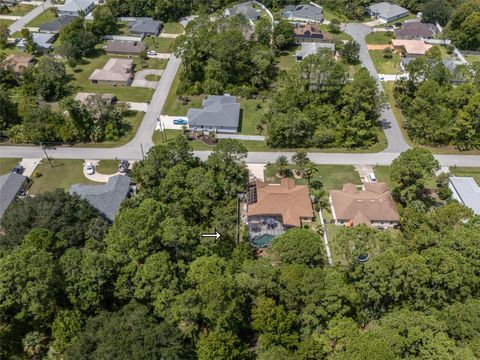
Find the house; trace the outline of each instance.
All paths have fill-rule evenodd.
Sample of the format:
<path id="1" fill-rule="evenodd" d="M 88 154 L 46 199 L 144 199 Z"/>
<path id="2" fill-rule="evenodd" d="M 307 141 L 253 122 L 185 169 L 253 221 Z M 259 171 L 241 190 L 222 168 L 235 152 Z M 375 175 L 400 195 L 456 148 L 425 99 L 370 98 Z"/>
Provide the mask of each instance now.
<path id="1" fill-rule="evenodd" d="M 99 94 L 92 93 L 78 92 L 74 99 L 84 105 L 88 103 L 88 99 L 94 96 L 98 95 Z M 102 100 L 107 104 L 110 105 L 116 102 L 116 97 L 112 94 L 105 93 L 100 95 Z"/>
<path id="2" fill-rule="evenodd" d="M 237 132 L 239 124 L 240 112 L 240 105 L 237 101 L 237 97 L 226 95 L 221 96 L 215 95 L 209 95 L 202 103 L 204 109 L 189 109 L 187 114 L 189 126 L 190 129 L 208 131 L 232 133 Z"/>
<path id="3" fill-rule="evenodd" d="M 140 41 L 116 40 L 107 40 L 107 44 L 105 49 L 108 54 L 113 54 L 134 55 L 138 55 L 147 49 L 146 45 Z"/>
<path id="4" fill-rule="evenodd" d="M 321 23 L 324 21 L 323 8 L 318 6 L 303 4 L 299 5 L 290 5 L 285 7 L 282 15 L 284 19 L 295 21 L 310 23 Z"/>
<path id="5" fill-rule="evenodd" d="M 409 11 L 408 10 L 398 5 L 387 2 L 382 2 L 378 3 L 374 3 L 367 7 L 367 13 L 373 18 L 378 20 L 383 23 L 388 23 L 404 17 L 409 15 Z"/>
<path id="6" fill-rule="evenodd" d="M 104 216 L 108 220 L 113 222 L 120 208 L 121 203 L 127 196 L 129 192 L 131 180 L 128 175 L 117 175 L 110 177 L 107 183 L 103 185 L 95 185 L 75 184 L 71 186 L 69 193 L 72 195 L 76 194 L 86 200 Z"/>
<path id="7" fill-rule="evenodd" d="M 294 29 L 294 38 L 297 43 L 308 42 L 333 42 L 333 38 L 331 33 L 321 31 L 319 26 L 307 24 L 308 25 L 301 25 Z"/>
<path id="8" fill-rule="evenodd" d="M 225 9 L 224 14 L 224 16 L 231 17 L 240 14 L 244 15 L 248 20 L 254 21 L 258 20 L 261 16 L 260 12 L 258 11 L 248 4 L 239 4 L 232 7 Z"/>
<path id="9" fill-rule="evenodd" d="M 331 52 L 335 52 L 335 44 L 333 43 L 327 43 L 306 42 L 302 43 L 301 44 L 301 48 L 299 52 L 297 52 L 294 56 L 296 60 L 297 61 L 301 61 L 310 55 L 313 55 L 318 53 L 319 49 L 325 48 L 331 50 Z"/>
<path id="10" fill-rule="evenodd" d="M 461 65 L 461 62 L 459 62 L 449 59 L 443 59 L 442 62 L 445 67 L 452 73 L 454 72 L 458 65 Z M 401 59 L 400 65 L 403 71 L 407 71 L 407 70 L 408 65 L 413 61 L 417 59 L 416 58 L 408 57 Z"/>
<path id="11" fill-rule="evenodd" d="M 55 42 L 57 34 L 45 33 L 36 32 L 32 32 L 31 35 L 33 40 L 37 47 L 37 51 L 39 52 L 43 52 L 44 53 L 50 51 L 51 48 L 53 43 Z M 16 46 L 20 49 L 24 51 L 26 50 L 26 41 L 22 38 L 17 44 Z"/>
<path id="12" fill-rule="evenodd" d="M 34 58 L 32 55 L 24 54 L 12 54 L 8 56 L 7 56 L 5 60 L 7 63 L 12 64 L 14 71 L 16 76 L 20 76 L 22 68 L 26 68 L 34 63 Z"/>
<path id="13" fill-rule="evenodd" d="M 434 37 L 436 33 L 435 25 L 431 24 L 426 24 L 419 21 L 415 21 L 413 22 L 405 22 L 402 26 L 402 28 L 396 29 L 394 31 L 396 39 L 414 39 L 419 40 L 426 39 L 430 39 Z"/>
<path id="14" fill-rule="evenodd" d="M 132 34 L 143 35 L 157 36 L 159 33 L 162 26 L 162 21 L 153 20 L 152 18 L 137 18 L 137 19 L 129 23 L 128 26 Z"/>
<path id="15" fill-rule="evenodd" d="M 449 178 L 449 187 L 452 192 L 452 197 L 460 203 L 469 208 L 477 215 L 480 215 L 480 188 L 474 178 L 470 177 L 455 177 L 453 176 Z"/>
<path id="16" fill-rule="evenodd" d="M 49 22 L 41 24 L 39 27 L 39 31 L 45 33 L 59 33 L 63 27 L 64 27 L 71 23 L 76 17 L 74 16 L 67 15 L 63 15 Z"/>
<path id="17" fill-rule="evenodd" d="M 26 189 L 26 186 L 28 182 L 28 178 L 22 175 L 13 173 L 8 173 L 0 176 L 0 218 L 2 218 L 5 212 L 11 203 L 17 196 L 21 191 Z"/>
<path id="18" fill-rule="evenodd" d="M 65 15 L 74 16 L 78 16 L 82 13 L 85 15 L 89 13 L 94 9 L 95 5 L 95 0 L 66 0 L 64 4 L 58 7 L 58 13 L 60 16 Z"/>
<path id="19" fill-rule="evenodd" d="M 392 45 L 394 49 L 401 53 L 404 53 L 405 57 L 411 57 L 413 58 L 425 55 L 425 53 L 433 46 L 425 43 L 423 40 L 410 40 L 392 39 Z"/>
<path id="20" fill-rule="evenodd" d="M 293 179 L 287 178 L 283 178 L 279 184 L 268 184 L 258 180 L 250 184 L 247 194 L 246 215 L 250 238 L 254 246 L 258 247 L 262 247 L 269 244 L 273 238 L 281 234 L 290 228 L 297 227 L 301 227 L 303 224 L 313 222 L 314 214 L 308 186 L 304 185 L 296 185 Z"/>
<path id="21" fill-rule="evenodd" d="M 101 84 L 128 86 L 130 85 L 133 79 L 133 60 L 127 59 L 112 58 L 108 60 L 104 67 L 101 69 L 97 69 L 90 75 L 89 80 L 94 84 L 100 83 Z"/>
<path id="22" fill-rule="evenodd" d="M 343 186 L 343 190 L 331 190 L 329 198 L 331 207 L 333 220 L 336 225 L 355 226 L 361 224 L 377 227 L 390 227 L 398 225 L 400 217 L 393 199 L 385 183 L 378 182 L 365 182 L 361 191 L 357 190 L 356 185 L 348 183 Z"/>

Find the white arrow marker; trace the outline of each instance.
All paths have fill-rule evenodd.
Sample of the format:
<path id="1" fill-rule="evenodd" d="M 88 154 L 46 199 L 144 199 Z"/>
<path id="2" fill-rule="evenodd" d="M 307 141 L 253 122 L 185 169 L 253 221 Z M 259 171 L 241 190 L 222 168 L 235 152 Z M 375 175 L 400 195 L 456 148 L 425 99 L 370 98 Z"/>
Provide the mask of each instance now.
<path id="1" fill-rule="evenodd" d="M 204 238 L 207 237 L 215 237 L 217 241 L 221 236 L 221 234 L 216 230 L 218 229 L 215 229 L 215 233 L 208 233 L 200 235 Z"/>

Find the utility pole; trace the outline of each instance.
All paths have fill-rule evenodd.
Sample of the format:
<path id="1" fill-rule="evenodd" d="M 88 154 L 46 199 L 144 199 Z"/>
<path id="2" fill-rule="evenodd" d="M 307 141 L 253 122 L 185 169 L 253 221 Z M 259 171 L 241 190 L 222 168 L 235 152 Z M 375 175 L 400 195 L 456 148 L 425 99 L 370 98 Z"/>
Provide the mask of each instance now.
<path id="1" fill-rule="evenodd" d="M 46 151 L 44 143 L 42 143 L 44 142 L 40 143 L 42 149 L 43 149 L 45 156 L 47 159 L 49 163 L 50 167 L 53 167 L 53 165 L 50 158 L 49 157 Z"/>
<path id="2" fill-rule="evenodd" d="M 142 159 L 145 160 L 145 157 L 142 143 L 140 143 L 141 151 L 142 155 Z"/>

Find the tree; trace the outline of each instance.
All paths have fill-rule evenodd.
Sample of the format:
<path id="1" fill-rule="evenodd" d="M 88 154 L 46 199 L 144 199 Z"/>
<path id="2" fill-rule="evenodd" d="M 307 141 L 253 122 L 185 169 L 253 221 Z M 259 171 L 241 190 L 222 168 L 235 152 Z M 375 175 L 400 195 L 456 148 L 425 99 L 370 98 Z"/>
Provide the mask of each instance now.
<path id="1" fill-rule="evenodd" d="M 21 34 L 25 44 L 25 48 L 28 53 L 33 54 L 36 52 L 37 48 L 37 44 L 34 42 L 33 37 L 29 30 L 27 28 L 23 28 L 21 31 Z"/>
<path id="2" fill-rule="evenodd" d="M 261 44 L 266 46 L 270 46 L 271 45 L 272 37 L 272 25 L 268 18 L 262 17 L 255 23 L 255 32 L 256 40 Z"/>
<path id="3" fill-rule="evenodd" d="M 5 23 L 0 23 L 0 49 L 4 49 L 6 48 L 8 43 L 8 39 L 10 35 L 10 33 L 8 25 Z"/>
<path id="4" fill-rule="evenodd" d="M 340 48 L 339 53 L 342 57 L 349 64 L 355 64 L 359 63 L 359 56 L 360 46 L 356 41 L 352 40 L 351 40 L 346 43 Z"/>
<path id="5" fill-rule="evenodd" d="M 299 151 L 298 149 L 294 155 L 292 155 L 292 163 L 296 165 L 298 173 L 303 177 L 305 174 L 306 169 L 310 162 L 310 160 L 307 153 L 305 149 L 300 149 Z"/>
<path id="6" fill-rule="evenodd" d="M 440 168 L 439 163 L 428 150 L 419 148 L 414 148 L 405 151 L 397 158 L 392 162 L 391 169 L 391 179 L 399 183 L 399 186 L 394 189 L 393 193 L 397 200 L 405 204 L 407 204 L 415 200 L 424 198 L 424 189 L 426 180 L 434 175 L 436 170 Z"/>
<path id="7" fill-rule="evenodd" d="M 289 21 L 282 19 L 275 25 L 273 35 L 274 43 L 278 50 L 282 50 L 289 47 L 294 44 L 294 30 L 292 25 Z"/>
<path id="8" fill-rule="evenodd" d="M 113 33 L 116 28 L 116 19 L 111 10 L 108 6 L 97 6 L 93 12 L 93 21 L 91 25 L 92 32 L 97 36 L 100 36 Z"/>
<path id="9" fill-rule="evenodd" d="M 391 48 L 388 47 L 383 50 L 383 57 L 386 59 L 391 59 L 393 56 L 393 52 Z"/>
<path id="10" fill-rule="evenodd" d="M 453 13 L 450 21 L 446 29 L 446 33 L 459 48 L 469 50 L 474 50 L 480 48 L 480 36 L 477 30 L 480 25 L 480 2 L 477 0 L 469 0 L 460 5 Z"/>
<path id="11" fill-rule="evenodd" d="M 73 21 L 63 28 L 60 32 L 59 39 L 60 45 L 58 51 L 63 56 L 70 62 L 75 63 L 79 61 L 83 57 L 90 55 L 95 49 L 98 39 L 91 31 L 87 30 L 84 18 L 80 17 L 76 17 Z M 92 24 L 92 28 L 100 32 L 104 31 L 102 26 L 106 26 L 108 30 L 116 25 L 114 24 L 110 24 L 108 17 L 108 8 L 103 6 L 95 8 L 94 12 L 100 12 L 97 16 L 97 22 Z"/>
<path id="12" fill-rule="evenodd" d="M 336 34 L 340 33 L 341 31 L 340 27 L 341 23 L 339 19 L 335 18 L 331 20 L 329 25 L 328 26 L 329 31 Z"/>
<path id="13" fill-rule="evenodd" d="M 274 165 L 277 171 L 280 176 L 284 176 L 288 170 L 289 169 L 289 165 L 287 157 L 282 155 L 278 157 Z"/>
<path id="14" fill-rule="evenodd" d="M 422 22 L 429 23 L 434 23 L 438 22 L 442 26 L 446 26 L 451 15 L 453 10 L 451 4 L 446 0 L 431 0 L 424 3 L 422 7 Z"/>
<path id="15" fill-rule="evenodd" d="M 215 330 L 201 334 L 197 344 L 197 356 L 199 360 L 221 359 L 230 360 L 248 359 L 244 344 L 232 333 L 219 330 Z"/>

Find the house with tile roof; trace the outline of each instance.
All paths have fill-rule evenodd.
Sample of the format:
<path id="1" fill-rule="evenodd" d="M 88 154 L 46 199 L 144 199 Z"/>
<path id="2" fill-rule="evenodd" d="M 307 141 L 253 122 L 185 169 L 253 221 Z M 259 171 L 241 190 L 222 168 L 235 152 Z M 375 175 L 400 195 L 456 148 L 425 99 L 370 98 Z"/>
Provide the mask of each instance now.
<path id="1" fill-rule="evenodd" d="M 422 56 L 430 49 L 432 48 L 432 45 L 426 43 L 422 40 L 412 40 L 392 39 L 392 45 L 396 51 L 400 52 L 406 56 L 404 57 L 410 57 L 412 58 Z"/>
<path id="2" fill-rule="evenodd" d="M 193 130 L 209 131 L 229 133 L 234 133 L 238 131 L 240 116 L 240 105 L 237 100 L 237 96 L 223 95 L 210 95 L 202 101 L 203 109 L 189 109 L 187 113 L 189 128 Z"/>
<path id="3" fill-rule="evenodd" d="M 398 225 L 400 218 L 393 198 L 385 183 L 380 182 L 376 183 L 368 182 L 364 183 L 361 190 L 357 189 L 356 185 L 349 183 L 345 184 L 342 190 L 331 190 L 329 196 L 333 220 L 336 225 L 353 226 L 362 224 L 374 227 L 392 227 Z"/>

